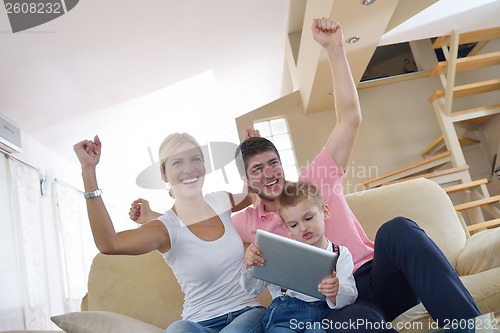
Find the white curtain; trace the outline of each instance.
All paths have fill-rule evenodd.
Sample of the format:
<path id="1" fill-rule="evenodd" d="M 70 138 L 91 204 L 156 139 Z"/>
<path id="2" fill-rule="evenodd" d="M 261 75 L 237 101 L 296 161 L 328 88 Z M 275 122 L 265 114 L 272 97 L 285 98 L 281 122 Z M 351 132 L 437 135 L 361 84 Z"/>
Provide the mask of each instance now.
<path id="1" fill-rule="evenodd" d="M 24 327 L 29 330 L 45 330 L 51 328 L 50 315 L 50 304 L 45 246 L 43 222 L 41 203 L 40 178 L 38 170 L 13 159 L 9 159 L 11 186 L 10 196 L 13 207 L 13 222 L 17 248 L 17 256 L 19 269 L 24 317 Z"/>
<path id="2" fill-rule="evenodd" d="M 0 221 L 0 321 L 0 331 L 18 329 L 24 327 L 24 319 L 20 277 L 21 277 L 19 264 L 14 220 L 13 215 L 10 175 L 7 158 L 0 154 L 0 210 L 1 214 Z"/>
<path id="3" fill-rule="evenodd" d="M 64 273 L 66 312 L 80 311 L 81 298 L 85 295 L 87 288 L 87 279 L 91 260 L 97 251 L 93 245 L 87 215 L 85 203 L 82 192 L 60 181 L 55 180 L 55 193 L 57 205 L 57 225 L 62 265 Z"/>
<path id="4" fill-rule="evenodd" d="M 56 326 L 49 320 L 52 315 L 68 312 L 80 311 L 80 304 L 87 291 L 87 280 L 92 260 L 98 252 L 93 240 L 88 220 L 84 199 L 81 191 L 49 176 L 42 196 L 40 171 L 11 156 L 0 154 L 0 263 L 0 331 L 9 330 L 52 330 Z"/>

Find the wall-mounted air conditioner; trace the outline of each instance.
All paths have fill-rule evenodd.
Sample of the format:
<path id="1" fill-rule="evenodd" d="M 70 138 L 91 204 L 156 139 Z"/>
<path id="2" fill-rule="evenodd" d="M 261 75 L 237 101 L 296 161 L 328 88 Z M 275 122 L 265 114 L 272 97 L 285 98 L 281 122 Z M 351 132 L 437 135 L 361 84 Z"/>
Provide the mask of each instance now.
<path id="1" fill-rule="evenodd" d="M 3 151 L 7 153 L 22 152 L 21 139 L 21 131 L 18 125 L 11 121 L 1 114 L 0 115 L 0 151 Z"/>

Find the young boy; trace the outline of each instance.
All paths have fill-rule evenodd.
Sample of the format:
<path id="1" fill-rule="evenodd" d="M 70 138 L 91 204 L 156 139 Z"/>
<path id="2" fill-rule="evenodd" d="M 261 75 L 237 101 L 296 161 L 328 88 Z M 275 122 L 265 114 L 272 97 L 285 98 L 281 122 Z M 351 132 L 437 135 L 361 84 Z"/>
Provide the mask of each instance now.
<path id="1" fill-rule="evenodd" d="M 351 254 L 346 247 L 334 245 L 324 236 L 325 221 L 330 218 L 329 208 L 323 201 L 316 186 L 308 182 L 291 182 L 286 184 L 277 201 L 277 209 L 283 221 L 293 237 L 298 241 L 330 251 L 339 253 L 336 272 L 332 272 L 331 276 L 323 280 L 318 286 L 318 291 L 326 296 L 326 302 L 292 290 L 285 290 L 279 286 L 254 278 L 249 271 L 253 263 L 250 257 L 245 257 L 245 265 L 239 282 L 247 292 L 258 295 L 264 291 L 267 286 L 273 299 L 263 320 L 263 327 L 266 332 L 280 331 L 301 332 L 307 328 L 314 328 L 314 332 L 322 332 L 322 322 L 330 309 L 339 309 L 353 303 L 358 295 L 353 274 L 354 265 Z"/>

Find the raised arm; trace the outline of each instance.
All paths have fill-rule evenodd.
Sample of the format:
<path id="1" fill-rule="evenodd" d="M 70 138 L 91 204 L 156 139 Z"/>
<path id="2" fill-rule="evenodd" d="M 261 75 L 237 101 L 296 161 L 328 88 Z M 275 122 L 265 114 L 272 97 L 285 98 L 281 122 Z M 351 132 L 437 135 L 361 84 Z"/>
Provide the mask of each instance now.
<path id="1" fill-rule="evenodd" d="M 313 19 L 312 30 L 313 38 L 324 48 L 327 53 L 330 64 L 333 81 L 333 91 L 335 102 L 335 108 L 337 120 L 336 124 L 325 144 L 326 148 L 339 167 L 345 170 L 348 165 L 357 136 L 362 119 L 359 100 L 355 83 L 352 76 L 344 49 L 342 28 L 339 23 L 329 18 Z"/>
<path id="2" fill-rule="evenodd" d="M 86 200 L 88 215 L 95 243 L 100 252 L 107 254 L 125 254 L 130 255 L 143 254 L 157 249 L 163 251 L 167 251 L 170 245 L 168 233 L 163 224 L 159 221 L 155 221 L 137 229 L 116 233 L 111 220 L 101 196 L 97 196 Z M 82 175 L 85 192 L 91 192 L 99 189 L 96 174 L 96 167 L 99 162 L 101 151 L 101 143 L 97 135 L 93 140 L 84 140 L 74 145 L 74 150 L 80 162 L 82 169 Z"/>

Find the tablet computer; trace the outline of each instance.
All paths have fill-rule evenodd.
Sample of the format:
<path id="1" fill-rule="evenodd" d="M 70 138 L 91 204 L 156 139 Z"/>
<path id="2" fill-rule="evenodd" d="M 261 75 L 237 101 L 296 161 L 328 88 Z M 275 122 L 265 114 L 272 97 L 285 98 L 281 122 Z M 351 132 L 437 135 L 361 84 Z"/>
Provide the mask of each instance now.
<path id="1" fill-rule="evenodd" d="M 324 301 L 326 297 L 317 290 L 318 284 L 325 278 L 331 275 L 335 269 L 337 260 L 337 255 L 336 253 L 281 236 L 259 229 L 256 232 L 256 238 L 255 245 L 261 250 L 261 255 L 265 261 L 262 267 L 253 266 L 251 270 L 252 276 L 287 289 L 291 289 L 298 292 L 317 298 Z"/>

